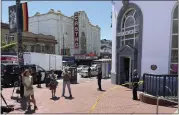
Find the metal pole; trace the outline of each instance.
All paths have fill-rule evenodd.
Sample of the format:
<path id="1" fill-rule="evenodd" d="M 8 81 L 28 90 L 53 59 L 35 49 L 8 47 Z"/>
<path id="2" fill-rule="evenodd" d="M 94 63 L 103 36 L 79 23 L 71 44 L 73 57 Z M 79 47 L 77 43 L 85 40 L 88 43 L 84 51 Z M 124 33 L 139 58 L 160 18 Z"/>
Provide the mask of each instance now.
<path id="1" fill-rule="evenodd" d="M 159 91 L 158 84 L 156 89 L 157 91 L 157 98 L 156 102 L 157 100 L 156 105 L 156 114 L 158 114 L 158 111 L 159 107 L 158 109 L 159 103 L 159 97 L 160 99 L 158 92 L 159 94 Z"/>
<path id="2" fill-rule="evenodd" d="M 156 114 L 158 114 L 159 106 L 159 102 L 160 98 L 161 97 L 157 96 L 157 102 L 156 106 L 157 104 L 156 110 Z"/>
<path id="3" fill-rule="evenodd" d="M 63 36 L 63 56 L 65 52 L 64 47 L 64 33 Z"/>
<path id="4" fill-rule="evenodd" d="M 17 26 L 17 38 L 18 42 L 17 43 L 18 49 L 17 53 L 18 51 L 18 61 L 20 68 L 23 64 L 24 66 L 23 59 L 23 54 L 22 39 L 22 32 L 21 28 L 22 30 L 20 23 L 20 0 L 16 0 L 16 12 Z"/>
<path id="5" fill-rule="evenodd" d="M 18 60 L 19 68 L 21 69 L 20 74 L 22 70 L 21 66 L 22 67 L 23 64 L 24 66 L 23 54 L 22 39 L 22 32 L 21 28 L 22 30 L 21 25 L 22 22 L 20 22 L 20 17 L 21 19 L 20 15 L 21 11 L 20 13 L 20 0 L 16 0 L 16 13 L 17 27 L 17 43 L 18 49 L 17 54 L 18 52 Z M 21 98 L 22 98 L 24 94 L 23 93 L 23 87 L 22 83 L 19 84 L 22 84 L 18 87 L 20 87 L 20 94 Z M 20 83 L 22 80 L 21 75 L 19 75 L 20 77 Z"/>

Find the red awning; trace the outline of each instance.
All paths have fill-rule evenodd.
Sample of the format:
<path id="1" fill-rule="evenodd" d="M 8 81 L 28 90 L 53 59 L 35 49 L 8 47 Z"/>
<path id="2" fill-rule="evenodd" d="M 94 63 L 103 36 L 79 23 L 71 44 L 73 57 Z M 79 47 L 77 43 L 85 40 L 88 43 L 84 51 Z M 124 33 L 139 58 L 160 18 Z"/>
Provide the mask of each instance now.
<path id="1" fill-rule="evenodd" d="M 96 54 L 92 52 L 88 53 L 90 54 L 86 54 L 86 56 L 96 56 Z"/>

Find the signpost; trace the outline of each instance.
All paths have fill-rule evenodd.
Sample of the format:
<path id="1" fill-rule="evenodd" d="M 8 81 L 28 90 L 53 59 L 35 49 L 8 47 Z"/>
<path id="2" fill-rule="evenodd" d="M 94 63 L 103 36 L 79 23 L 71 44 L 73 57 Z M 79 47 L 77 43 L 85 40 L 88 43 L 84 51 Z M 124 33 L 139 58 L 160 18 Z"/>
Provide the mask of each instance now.
<path id="1" fill-rule="evenodd" d="M 17 41 L 18 51 L 18 58 L 19 66 L 22 67 L 20 66 L 24 65 L 23 57 L 23 53 L 22 40 L 22 30 L 20 20 L 20 0 L 16 0 L 16 15 L 17 29 L 17 39 L 18 43 Z"/>

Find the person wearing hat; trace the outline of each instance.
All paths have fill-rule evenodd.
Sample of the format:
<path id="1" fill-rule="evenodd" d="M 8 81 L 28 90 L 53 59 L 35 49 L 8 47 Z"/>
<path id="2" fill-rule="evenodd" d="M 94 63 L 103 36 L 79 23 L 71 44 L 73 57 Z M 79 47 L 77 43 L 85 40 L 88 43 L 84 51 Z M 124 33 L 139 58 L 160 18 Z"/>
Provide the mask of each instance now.
<path id="1" fill-rule="evenodd" d="M 62 97 L 65 97 L 65 92 L 66 84 L 69 92 L 69 94 L 70 96 L 68 97 L 72 98 L 72 96 L 70 84 L 70 76 L 71 78 L 70 74 L 71 73 L 69 73 L 67 68 L 64 69 L 63 78 L 63 86 Z"/>
<path id="2" fill-rule="evenodd" d="M 27 99 L 28 105 L 28 110 L 29 110 L 31 105 L 30 104 L 31 101 L 34 105 L 34 110 L 37 110 L 38 109 L 36 103 L 36 101 L 34 95 L 33 82 L 33 78 L 30 73 L 29 69 L 26 69 L 23 74 L 22 82 L 24 86 L 24 95 Z"/>

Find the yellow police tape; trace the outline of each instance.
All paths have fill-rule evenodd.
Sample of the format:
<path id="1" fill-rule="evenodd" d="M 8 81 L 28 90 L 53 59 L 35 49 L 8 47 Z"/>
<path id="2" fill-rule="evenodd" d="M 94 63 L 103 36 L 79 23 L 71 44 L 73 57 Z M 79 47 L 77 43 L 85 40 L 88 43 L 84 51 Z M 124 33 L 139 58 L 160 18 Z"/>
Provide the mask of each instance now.
<path id="1" fill-rule="evenodd" d="M 140 82 L 135 82 L 122 84 L 123 85 L 133 85 L 135 83 L 142 84 L 144 82 L 142 81 L 138 81 Z"/>
<path id="2" fill-rule="evenodd" d="M 107 91 L 99 96 L 96 101 L 94 105 L 92 107 L 89 113 L 91 113 L 96 107 L 96 106 L 102 97 L 110 91 L 119 87 L 120 86 L 116 86 L 112 88 L 111 88 Z M 127 83 L 121 85 L 132 85 L 134 83 L 142 84 L 144 82 L 142 81 L 138 81 L 140 82 Z"/>
<path id="3" fill-rule="evenodd" d="M 15 43 L 10 43 L 6 45 L 1 46 L 1 49 L 3 49 L 13 46 L 17 44 L 17 42 L 13 42 Z"/>

